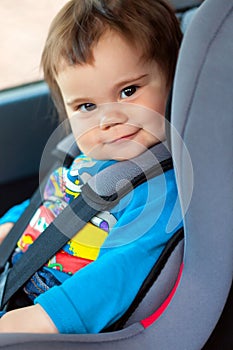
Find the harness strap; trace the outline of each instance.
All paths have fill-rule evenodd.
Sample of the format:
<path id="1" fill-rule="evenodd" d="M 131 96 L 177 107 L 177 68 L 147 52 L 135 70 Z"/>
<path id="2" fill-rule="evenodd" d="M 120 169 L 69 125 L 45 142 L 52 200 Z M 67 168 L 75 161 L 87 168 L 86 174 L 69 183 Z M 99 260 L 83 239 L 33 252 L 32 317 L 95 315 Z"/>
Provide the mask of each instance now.
<path id="1" fill-rule="evenodd" d="M 79 231 L 85 226 L 88 221 L 99 212 L 112 209 L 119 201 L 135 187 L 149 179 L 156 176 L 173 167 L 172 161 L 169 152 L 165 146 L 161 143 L 148 150 L 142 155 L 131 160 L 114 164 L 110 167 L 103 170 L 89 180 L 82 188 L 82 193 L 67 206 L 28 249 L 9 271 L 5 286 L 5 293 L 2 293 L 1 307 L 3 307 L 9 300 L 25 283 L 36 271 L 40 268 Z M 119 171 L 118 167 L 126 169 L 126 171 Z M 102 175 L 107 179 L 108 178 L 107 182 L 103 180 Z"/>
<path id="2" fill-rule="evenodd" d="M 31 201 L 30 205 L 25 209 L 24 215 L 21 216 L 17 222 L 13 227 L 0 246 L 0 270 L 3 271 L 6 264 L 11 254 L 22 234 L 22 233 L 26 228 L 31 218 L 35 211 L 38 207 L 40 205 L 41 201 L 40 191 L 38 189 L 34 195 L 34 197 L 35 201 Z"/>
<path id="3" fill-rule="evenodd" d="M 10 232 L 6 237 L 0 246 L 0 272 L 4 271 L 6 264 L 14 250 L 18 241 L 22 235 L 24 231 L 28 225 L 33 215 L 42 202 L 42 198 L 41 194 L 45 185 L 47 181 L 47 176 L 42 182 L 40 188 L 38 188 L 30 199 L 30 203 L 16 223 L 14 225 Z M 55 162 L 53 166 L 50 170 L 51 173 L 54 169 L 58 167 L 58 162 Z"/>
<path id="4" fill-rule="evenodd" d="M 76 200 L 72 202 L 70 206 L 66 207 L 60 214 L 37 239 L 28 249 L 10 271 L 5 286 L 5 292 L 3 296 L 2 305 L 5 305 L 14 293 L 39 269 L 73 236 L 86 225 L 86 224 L 99 210 L 93 208 L 87 204 L 80 194 Z"/>

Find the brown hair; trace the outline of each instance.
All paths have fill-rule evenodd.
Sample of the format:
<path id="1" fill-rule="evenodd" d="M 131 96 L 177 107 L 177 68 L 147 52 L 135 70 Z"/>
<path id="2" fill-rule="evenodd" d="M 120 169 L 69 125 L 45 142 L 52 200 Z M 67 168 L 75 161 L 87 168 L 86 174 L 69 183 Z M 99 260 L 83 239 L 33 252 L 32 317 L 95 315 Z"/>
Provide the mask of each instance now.
<path id="1" fill-rule="evenodd" d="M 142 48 L 143 58 L 148 60 L 152 59 L 156 60 L 165 74 L 169 86 L 173 79 L 178 52 L 182 36 L 179 25 L 173 10 L 165 0 L 70 0 L 60 11 L 54 19 L 51 25 L 43 52 L 41 62 L 45 78 L 50 88 L 53 99 L 61 117 L 67 116 L 61 94 L 56 81 L 56 77 L 63 62 L 70 65 L 93 63 L 92 48 L 98 41 L 103 33 L 108 29 L 114 30 L 125 38 L 130 42 Z"/>

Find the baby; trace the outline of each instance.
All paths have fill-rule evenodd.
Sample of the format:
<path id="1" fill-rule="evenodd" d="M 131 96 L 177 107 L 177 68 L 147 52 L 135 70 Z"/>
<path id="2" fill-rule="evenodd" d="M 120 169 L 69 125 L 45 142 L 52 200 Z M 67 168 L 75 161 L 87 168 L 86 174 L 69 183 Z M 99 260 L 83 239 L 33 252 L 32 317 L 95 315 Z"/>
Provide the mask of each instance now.
<path id="1" fill-rule="evenodd" d="M 42 209 L 46 208 L 49 218 L 44 225 L 44 229 L 53 219 L 50 214 L 56 212 L 50 204 L 55 195 L 61 202 L 60 210 L 78 195 L 85 180 L 83 174 L 92 176 L 115 162 L 131 159 L 139 155 L 149 148 L 166 139 L 164 115 L 166 103 L 173 79 L 178 52 L 182 35 L 175 14 L 165 0 L 127 0 L 123 1 L 109 0 L 70 0 L 55 18 L 51 26 L 42 56 L 42 62 L 45 78 L 50 88 L 56 106 L 61 116 L 69 119 L 75 139 L 83 155 L 76 158 L 69 169 L 63 167 L 51 174 L 44 195 L 44 202 Z M 96 333 L 115 322 L 130 306 L 147 275 L 165 247 L 166 243 L 182 225 L 180 224 L 167 233 L 167 225 L 172 215 L 181 216 L 179 209 L 174 215 L 173 210 L 177 195 L 174 171 L 172 169 L 139 186 L 134 190 L 129 203 L 130 194 L 122 199 L 118 206 L 105 215 L 106 224 L 102 230 L 95 219 L 88 223 L 86 229 L 105 233 L 95 255 L 90 260 L 86 256 L 80 256 L 79 249 L 72 255 L 72 241 L 62 251 L 68 254 L 67 261 L 75 256 L 73 271 L 58 269 L 58 264 L 49 263 L 38 272 L 40 279 L 33 277 L 24 288 L 24 291 L 35 304 L 8 312 L 0 319 L 0 331 L 5 332 L 80 333 Z M 17 254 L 24 254 L 26 230 L 20 241 Z M 38 227 L 41 214 L 32 222 Z M 148 182 L 153 190 L 153 194 L 148 192 Z M 85 263 L 80 267 L 80 259 L 84 259 Z M 45 288 L 38 292 L 44 282 Z M 138 233 L 135 239 L 134 230 Z"/>

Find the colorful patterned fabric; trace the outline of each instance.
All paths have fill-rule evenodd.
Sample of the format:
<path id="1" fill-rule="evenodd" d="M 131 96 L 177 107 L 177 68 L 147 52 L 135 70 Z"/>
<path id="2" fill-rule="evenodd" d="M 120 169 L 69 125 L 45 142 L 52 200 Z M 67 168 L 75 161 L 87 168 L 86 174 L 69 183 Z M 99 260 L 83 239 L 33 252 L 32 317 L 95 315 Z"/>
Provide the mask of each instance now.
<path id="1" fill-rule="evenodd" d="M 61 167 L 54 171 L 50 176 L 44 191 L 44 202 L 36 212 L 32 218 L 27 228 L 18 242 L 18 248 L 13 259 L 17 259 L 17 254 L 20 255 L 25 252 L 28 248 L 69 203 L 75 198 L 77 198 L 81 192 L 82 185 L 91 177 L 96 170 L 95 167 L 97 163 L 88 157 L 81 155 L 75 159 L 70 169 Z M 80 231 L 57 253 L 49 260 L 46 266 L 52 269 L 60 271 L 71 275 L 97 258 L 101 246 L 107 237 L 109 230 L 116 222 L 115 218 L 110 213 L 100 213 L 100 216 L 95 217 Z"/>

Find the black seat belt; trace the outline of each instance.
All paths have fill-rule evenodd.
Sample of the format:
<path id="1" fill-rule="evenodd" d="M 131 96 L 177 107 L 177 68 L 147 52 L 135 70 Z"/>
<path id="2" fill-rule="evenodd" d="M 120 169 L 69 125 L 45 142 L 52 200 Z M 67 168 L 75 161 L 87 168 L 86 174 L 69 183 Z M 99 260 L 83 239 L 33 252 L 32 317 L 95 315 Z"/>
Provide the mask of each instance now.
<path id="1" fill-rule="evenodd" d="M 32 216 L 42 201 L 40 193 L 40 190 L 37 190 L 32 197 L 30 201 L 30 205 L 26 208 L 23 214 L 12 228 L 10 232 L 6 237 L 0 246 L 0 271 L 4 270 L 6 264 L 11 254 L 22 234 L 26 228 Z"/>
<path id="2" fill-rule="evenodd" d="M 5 266 L 15 248 L 17 243 L 30 221 L 33 215 L 42 202 L 42 198 L 41 194 L 43 191 L 44 187 L 47 182 L 47 177 L 45 177 L 41 183 L 40 187 L 35 191 L 30 200 L 30 203 L 16 223 L 15 223 L 10 232 L 3 241 L 0 246 L 0 273 L 5 269 Z M 49 173 L 56 169 L 61 163 L 55 162 Z"/>
<path id="3" fill-rule="evenodd" d="M 115 206 L 121 199 L 135 187 L 144 182 L 152 178 L 173 167 L 170 154 L 162 143 L 157 145 L 132 161 L 119 162 L 103 170 L 95 176 L 90 179 L 87 184 L 83 185 L 81 194 L 71 202 L 47 228 L 12 267 L 1 276 L 0 284 L 2 297 L 1 302 L 1 309 L 9 300 L 25 283 L 36 271 L 40 268 L 82 228 L 85 226 L 88 221 L 100 211 L 109 210 Z M 99 194 L 99 185 L 105 183 L 102 177 L 108 178 L 108 185 L 103 188 L 103 192 Z M 145 153 L 149 154 L 149 158 L 145 157 Z M 116 192 L 117 184 L 121 184 Z M 19 237 L 23 234 L 21 230 Z M 127 180 L 125 183 L 120 180 Z M 10 258 L 5 257 L 6 261 Z M 6 280 L 5 287 L 3 285 Z"/>
<path id="4" fill-rule="evenodd" d="M 96 213 L 100 211 L 97 207 L 93 208 L 87 204 L 81 194 L 68 206 L 64 209 L 54 221 L 47 228 L 28 249 L 19 260 L 9 271 L 5 286 L 5 292 L 1 303 L 1 307 L 5 305 L 14 293 L 39 269 L 61 248 L 66 244 L 68 240 L 74 236 L 77 232 L 83 228 L 86 224 Z"/>

